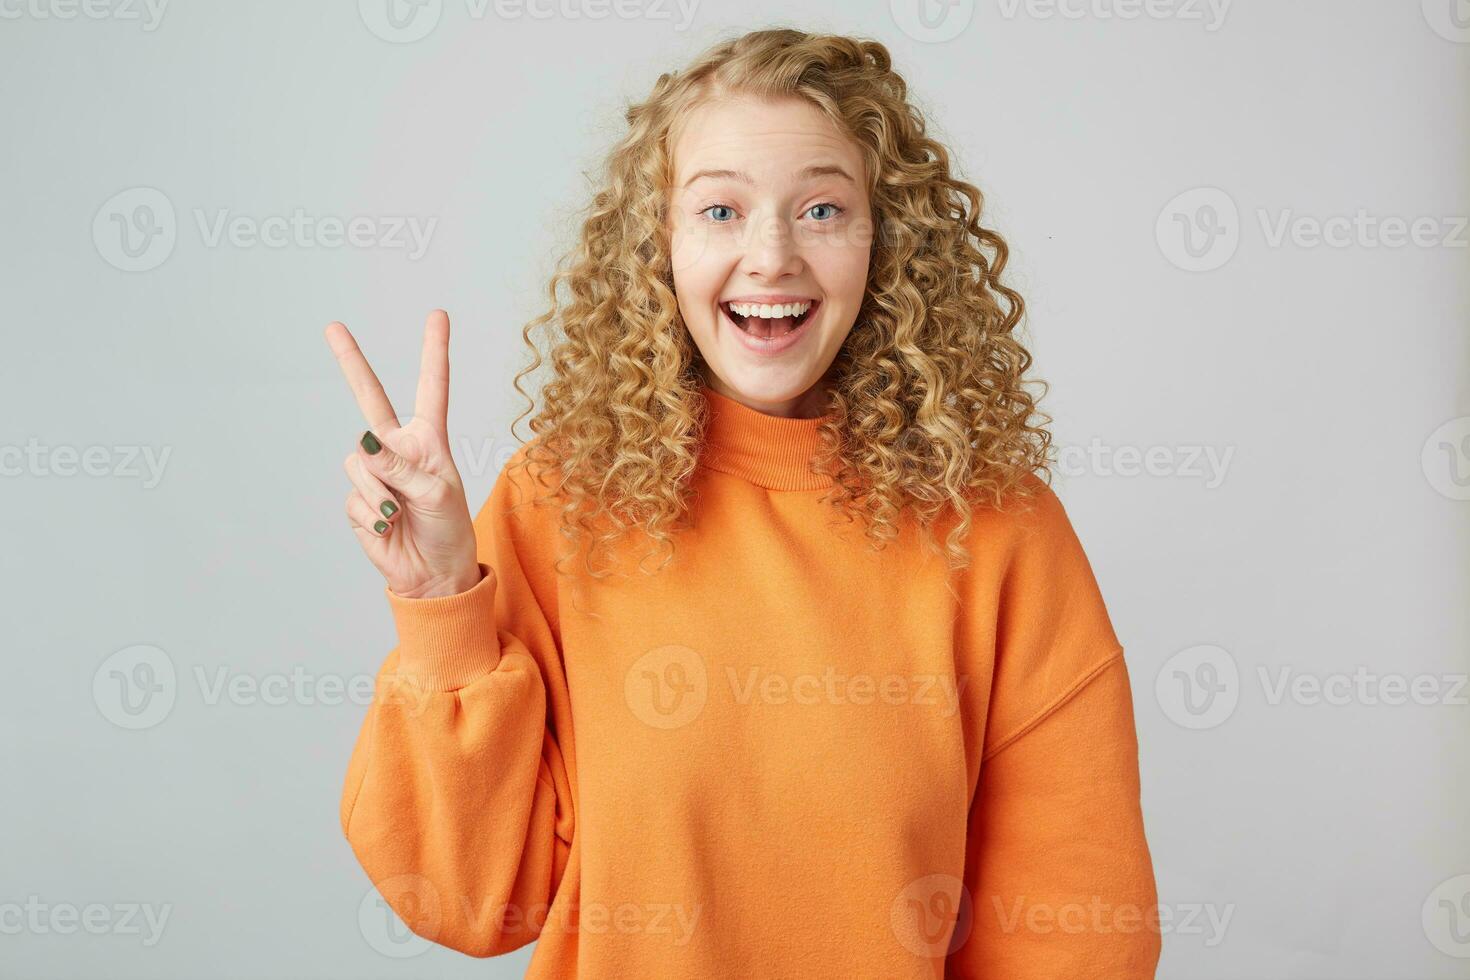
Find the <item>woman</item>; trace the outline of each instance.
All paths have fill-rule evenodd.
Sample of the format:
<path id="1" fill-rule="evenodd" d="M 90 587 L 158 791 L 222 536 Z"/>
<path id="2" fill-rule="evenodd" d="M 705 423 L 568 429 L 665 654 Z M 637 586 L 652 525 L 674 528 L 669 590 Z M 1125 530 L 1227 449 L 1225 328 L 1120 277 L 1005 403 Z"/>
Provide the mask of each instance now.
<path id="1" fill-rule="evenodd" d="M 448 319 L 430 314 L 413 420 L 402 425 L 345 326 L 326 331 L 370 426 L 349 459 L 349 520 L 384 580 L 400 643 L 388 656 L 349 765 L 342 801 L 342 830 L 382 896 L 418 935 L 477 957 L 500 954 L 537 939 L 530 978 L 1152 977 L 1160 948 L 1155 886 L 1144 832 L 1128 671 L 1086 556 L 1044 474 L 1049 440 L 1021 378 L 1031 359 L 1012 335 L 1024 304 L 1001 283 L 1006 244 L 979 223 L 980 193 L 951 174 L 945 149 L 928 137 L 880 43 L 770 29 L 718 45 L 633 107 L 569 266 L 551 281 L 552 310 L 534 322 L 560 328 L 533 440 L 517 450 L 473 520 L 447 444 Z M 664 555 L 649 568 L 640 541 Z"/>

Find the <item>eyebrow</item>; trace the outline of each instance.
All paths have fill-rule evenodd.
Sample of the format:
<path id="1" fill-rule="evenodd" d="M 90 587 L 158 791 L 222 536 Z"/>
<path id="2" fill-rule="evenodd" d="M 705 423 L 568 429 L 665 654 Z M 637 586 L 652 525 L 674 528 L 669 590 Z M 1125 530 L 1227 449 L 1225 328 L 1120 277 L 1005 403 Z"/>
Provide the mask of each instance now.
<path id="1" fill-rule="evenodd" d="M 794 175 L 796 179 L 803 180 L 821 176 L 837 176 L 855 184 L 856 182 L 843 168 L 834 164 L 820 164 L 806 167 Z M 704 169 L 693 174 L 684 184 L 686 188 L 697 180 L 705 178 L 714 179 L 730 179 L 753 185 L 754 181 L 750 176 L 742 172 L 725 169 Z"/>

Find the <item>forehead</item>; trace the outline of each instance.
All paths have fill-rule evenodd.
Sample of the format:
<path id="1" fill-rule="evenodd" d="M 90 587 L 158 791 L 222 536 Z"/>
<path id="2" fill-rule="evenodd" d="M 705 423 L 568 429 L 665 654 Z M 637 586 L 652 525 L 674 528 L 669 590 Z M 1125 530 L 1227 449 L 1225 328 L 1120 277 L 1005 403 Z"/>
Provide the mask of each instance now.
<path id="1" fill-rule="evenodd" d="M 707 102 L 691 112 L 673 143 L 674 186 L 682 188 L 692 175 L 704 170 L 736 170 L 750 175 L 757 183 L 780 182 L 793 178 L 809 164 L 836 163 L 860 182 L 863 159 L 856 144 L 813 105 L 797 98 L 774 101 L 740 98 Z"/>

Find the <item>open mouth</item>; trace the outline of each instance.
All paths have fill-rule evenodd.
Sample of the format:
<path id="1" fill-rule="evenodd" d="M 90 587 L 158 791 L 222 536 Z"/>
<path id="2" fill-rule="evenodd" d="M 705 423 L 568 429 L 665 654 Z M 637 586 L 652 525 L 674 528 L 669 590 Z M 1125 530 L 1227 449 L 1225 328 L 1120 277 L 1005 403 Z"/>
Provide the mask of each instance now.
<path id="1" fill-rule="evenodd" d="M 719 305 L 728 318 L 745 333 L 760 340 L 772 341 L 797 332 L 812 318 L 821 303 L 818 299 L 800 303 L 786 304 L 782 307 L 770 308 L 751 304 L 723 302 Z M 760 315 L 765 311 L 784 315 Z"/>

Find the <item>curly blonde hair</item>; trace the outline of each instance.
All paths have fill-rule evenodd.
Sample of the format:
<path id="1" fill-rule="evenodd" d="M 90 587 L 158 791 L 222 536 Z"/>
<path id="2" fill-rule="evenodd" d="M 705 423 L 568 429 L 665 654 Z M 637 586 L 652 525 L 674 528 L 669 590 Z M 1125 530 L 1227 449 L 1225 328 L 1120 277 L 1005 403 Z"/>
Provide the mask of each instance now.
<path id="1" fill-rule="evenodd" d="M 515 387 L 531 404 L 511 428 L 535 408 L 519 382 L 544 362 L 530 334 L 539 326 L 560 329 L 549 355 L 553 376 L 542 385 L 543 410 L 529 423 L 536 436 L 516 455 L 562 502 L 561 534 L 576 545 L 585 531 L 596 550 L 638 527 L 672 559 L 672 532 L 687 525 L 691 488 L 709 408 L 700 392 L 706 366 L 677 309 L 665 223 L 672 175 L 672 139 L 685 119 L 708 100 L 738 96 L 806 99 L 853 139 L 864 157 L 875 233 L 864 300 L 855 325 L 825 376 L 832 419 L 822 424 L 813 468 L 834 480 L 826 500 L 850 521 L 860 515 L 873 548 L 883 548 L 906 515 L 923 526 L 929 548 L 937 520 L 950 526 L 943 548 L 951 570 L 968 565 L 972 505 L 1038 493 L 1037 469 L 1050 481 L 1049 434 L 1022 377 L 1033 359 L 1012 334 L 1025 312 L 1021 295 L 999 281 L 1009 253 L 1001 236 L 980 224 L 981 191 L 952 175 L 948 152 L 929 136 L 883 43 L 782 28 L 759 30 L 714 45 L 683 71 L 662 73 L 646 100 L 626 108 L 627 133 L 609 154 L 596 196 L 583 213 L 580 240 L 560 261 L 548 287 L 551 308 L 522 329 L 535 360 L 515 376 Z"/>

